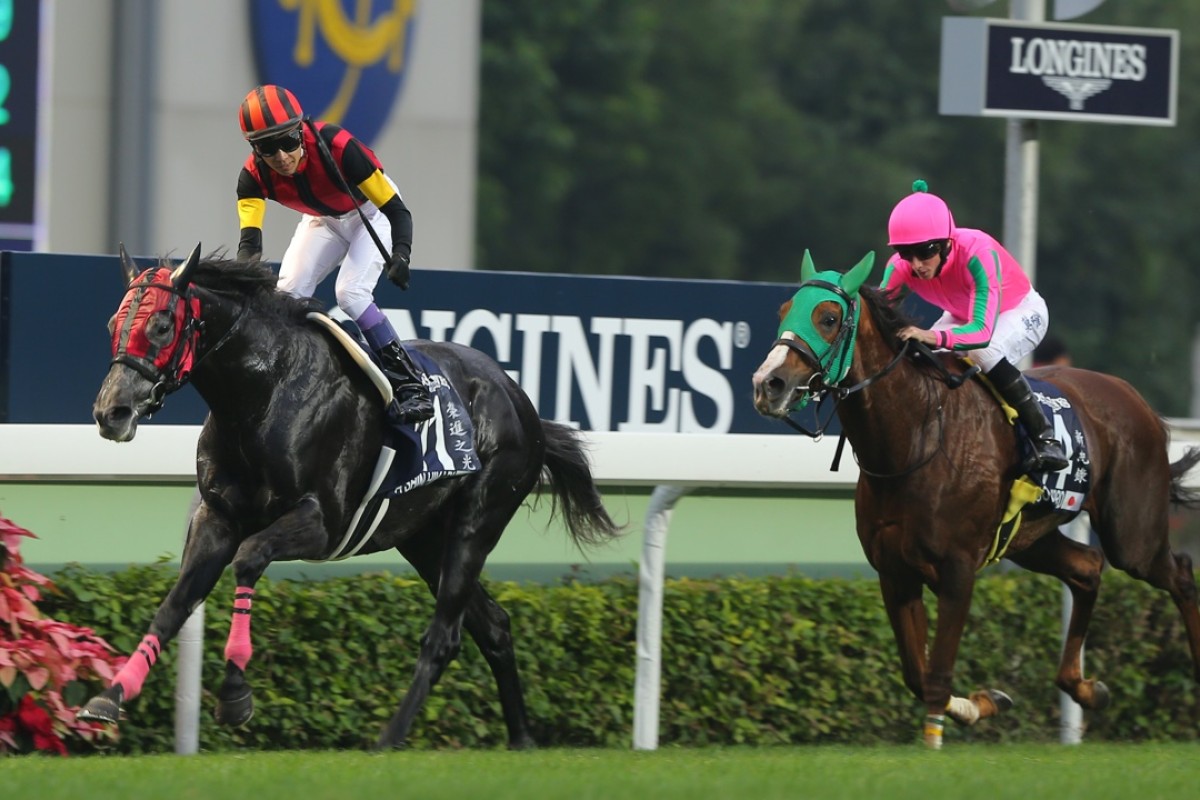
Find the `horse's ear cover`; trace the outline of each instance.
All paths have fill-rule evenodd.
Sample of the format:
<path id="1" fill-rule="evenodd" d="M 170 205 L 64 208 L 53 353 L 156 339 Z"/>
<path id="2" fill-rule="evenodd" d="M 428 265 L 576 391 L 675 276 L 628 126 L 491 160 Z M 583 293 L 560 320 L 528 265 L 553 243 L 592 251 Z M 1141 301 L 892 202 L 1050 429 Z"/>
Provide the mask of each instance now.
<path id="1" fill-rule="evenodd" d="M 849 296 L 854 296 L 869 276 L 873 268 L 875 260 L 875 251 L 869 251 L 858 263 L 840 278 L 839 285 Z"/>
<path id="2" fill-rule="evenodd" d="M 810 251 L 806 248 L 804 252 L 801 269 L 801 284 L 810 280 L 816 275 L 815 266 L 811 257 Z"/>

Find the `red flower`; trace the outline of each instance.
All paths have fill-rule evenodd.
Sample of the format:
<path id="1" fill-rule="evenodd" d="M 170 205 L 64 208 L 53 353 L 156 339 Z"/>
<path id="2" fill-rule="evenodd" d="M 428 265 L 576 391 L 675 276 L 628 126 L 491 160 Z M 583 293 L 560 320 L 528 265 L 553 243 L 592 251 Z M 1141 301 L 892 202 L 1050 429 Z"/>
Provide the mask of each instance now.
<path id="1" fill-rule="evenodd" d="M 38 587 L 54 588 L 47 578 L 25 567 L 19 552 L 20 541 L 31 534 L 0 516 L 0 628 L 0 691 L 10 690 L 20 674 L 29 685 L 14 711 L 0 720 L 0 754 L 18 751 L 31 742 L 35 749 L 67 755 L 67 748 L 62 737 L 68 735 L 87 741 L 112 738 L 116 733 L 106 726 L 79 721 L 75 716 L 78 709 L 65 704 L 61 692 L 69 682 L 80 680 L 101 680 L 109 683 L 124 659 L 115 655 L 111 647 L 91 630 L 44 617 L 36 606 L 41 595 Z"/>
<path id="2" fill-rule="evenodd" d="M 31 735 L 35 749 L 53 751 L 62 756 L 67 756 L 67 750 L 61 738 L 55 733 L 50 715 L 27 694 L 22 699 L 17 714 L 19 722 Z"/>

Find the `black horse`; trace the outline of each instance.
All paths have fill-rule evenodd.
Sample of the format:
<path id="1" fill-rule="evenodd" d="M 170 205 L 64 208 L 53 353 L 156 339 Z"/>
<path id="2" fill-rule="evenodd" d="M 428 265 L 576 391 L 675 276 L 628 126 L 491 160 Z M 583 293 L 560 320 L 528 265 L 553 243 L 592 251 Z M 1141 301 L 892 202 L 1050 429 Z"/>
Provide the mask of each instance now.
<path id="1" fill-rule="evenodd" d="M 367 489 L 383 442 L 386 409 L 377 389 L 347 351 L 305 318 L 312 305 L 275 290 L 276 275 L 264 264 L 200 258 L 198 246 L 174 273 L 165 266 L 140 272 L 122 248 L 121 261 L 129 288 L 112 323 L 114 359 L 95 401 L 94 414 L 102 437 L 121 442 L 133 439 L 139 419 L 160 407 L 165 396 L 190 378 L 210 409 L 198 442 L 197 475 L 201 501 L 190 522 L 179 578 L 157 611 L 146 637 L 110 687 L 84 705 L 80 717 L 116 723 L 124 701 L 136 696 L 159 653 L 232 563 L 237 585 L 224 681 L 218 693 L 217 720 L 235 726 L 252 715 L 252 695 L 243 673 L 251 654 L 250 609 L 254 586 L 272 561 L 328 558 L 341 541 Z M 424 700 L 460 647 L 462 626 L 475 638 L 494 675 L 512 749 L 532 745 L 507 614 L 479 583 L 481 569 L 513 515 L 544 478 L 576 544 L 598 544 L 620 533 L 603 506 L 579 434 L 567 426 L 541 419 L 523 390 L 489 357 L 465 346 L 421 341 L 413 346 L 434 360 L 457 391 L 473 423 L 479 470 L 441 479 L 397 496 L 361 554 L 395 548 L 414 566 L 436 597 L 434 617 L 422 640 L 412 684 L 378 741 L 379 748 L 402 745 Z"/>

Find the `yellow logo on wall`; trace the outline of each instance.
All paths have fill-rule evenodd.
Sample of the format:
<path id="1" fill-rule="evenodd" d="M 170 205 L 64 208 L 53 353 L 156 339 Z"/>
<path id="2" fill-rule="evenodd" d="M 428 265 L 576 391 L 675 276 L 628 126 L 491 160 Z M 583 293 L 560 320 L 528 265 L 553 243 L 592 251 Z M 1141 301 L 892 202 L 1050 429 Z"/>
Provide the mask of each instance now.
<path id="1" fill-rule="evenodd" d="M 290 89 L 314 118 L 338 124 L 369 144 L 375 139 L 399 99 L 410 58 L 416 22 L 417 0 L 253 0 L 251 26 L 260 83 L 274 83 Z"/>

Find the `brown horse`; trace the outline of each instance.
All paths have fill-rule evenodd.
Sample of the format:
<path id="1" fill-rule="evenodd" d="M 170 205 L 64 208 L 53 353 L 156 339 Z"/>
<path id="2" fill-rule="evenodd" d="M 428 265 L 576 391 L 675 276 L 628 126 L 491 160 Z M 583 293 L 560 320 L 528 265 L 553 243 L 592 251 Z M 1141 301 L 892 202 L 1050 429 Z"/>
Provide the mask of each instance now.
<path id="1" fill-rule="evenodd" d="M 925 742 L 940 748 L 944 714 L 965 725 L 1007 709 L 1012 701 L 1002 692 L 988 688 L 965 698 L 952 696 L 952 674 L 978 571 L 988 560 L 1020 463 L 1017 437 L 988 388 L 979 380 L 962 380 L 968 365 L 948 354 L 914 360 L 895 333 L 910 323 L 879 290 L 862 286 L 874 262 L 873 252 L 846 273 L 818 272 L 805 252 L 801 287 L 780 310 L 779 338 L 752 379 L 757 412 L 780 419 L 809 399 L 831 399 L 861 468 L 855 498 L 857 531 L 867 559 L 878 573 L 883 598 L 898 646 L 906 685 L 927 707 Z M 1082 676 L 1081 652 L 1099 589 L 1104 556 L 1118 569 L 1169 593 L 1181 613 L 1191 649 L 1196 679 L 1200 681 L 1200 614 L 1191 558 L 1171 551 L 1168 541 L 1168 513 L 1171 502 L 1194 506 L 1198 498 L 1181 485 L 1183 475 L 1200 460 L 1195 448 L 1174 464 L 1168 460 L 1168 432 L 1162 420 L 1127 382 L 1114 377 L 1080 369 L 1053 367 L 1031 373 L 1059 390 L 1077 412 L 1091 464 L 1091 490 L 1083 504 L 1104 551 L 1072 541 L 1057 530 L 1071 514 L 1039 505 L 1027 507 L 1004 556 L 1024 568 L 1057 577 L 1068 586 L 1075 601 L 1055 683 L 1085 709 L 1106 707 L 1110 695 L 1103 683 Z M 931 648 L 927 649 L 928 622 L 922 587 L 928 586 L 937 598 L 937 620 Z"/>

